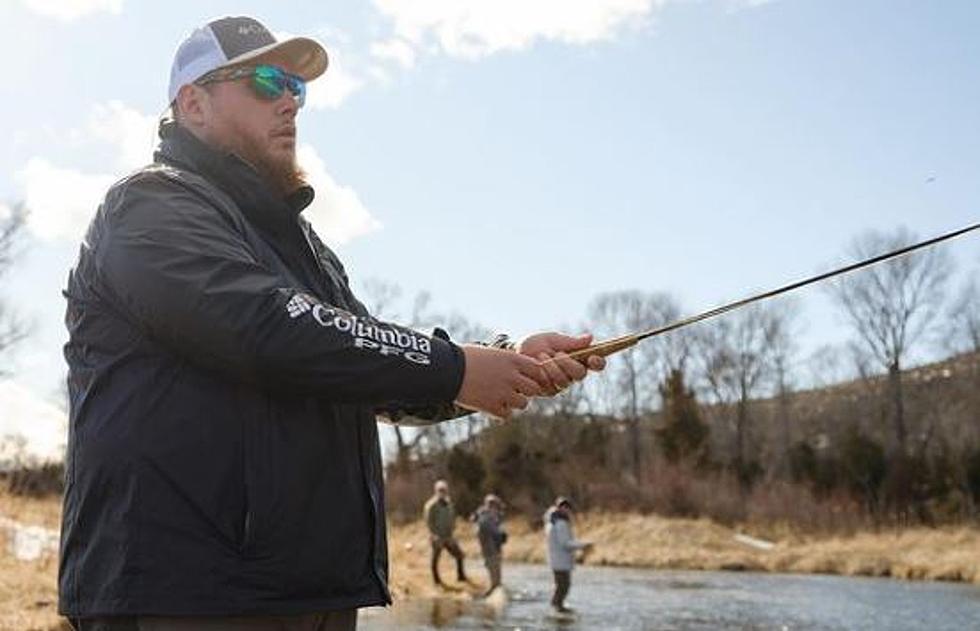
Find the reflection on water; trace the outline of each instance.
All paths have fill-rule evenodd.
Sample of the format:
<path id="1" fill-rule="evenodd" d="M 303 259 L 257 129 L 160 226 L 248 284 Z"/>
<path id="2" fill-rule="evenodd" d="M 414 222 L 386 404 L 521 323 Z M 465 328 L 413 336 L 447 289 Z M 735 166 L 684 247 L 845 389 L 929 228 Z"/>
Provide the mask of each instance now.
<path id="1" fill-rule="evenodd" d="M 881 579 L 739 573 L 658 571 L 583 567 L 575 572 L 569 603 L 578 610 L 574 620 L 558 620 L 549 616 L 551 573 L 542 566 L 507 566 L 505 579 L 510 591 L 510 604 L 504 609 L 479 601 L 468 603 L 443 600 L 409 602 L 361 617 L 361 631 L 456 629 L 495 629 L 513 631 L 574 631 L 598 629 L 602 631 L 681 631 L 725 629 L 806 631 L 845 630 L 869 631 L 980 630 L 980 588 L 968 585 L 905 582 Z"/>
<path id="2" fill-rule="evenodd" d="M 459 620 L 464 617 L 470 621 L 479 621 L 483 624 L 472 628 L 494 628 L 497 621 L 503 618 L 504 610 L 504 600 L 493 596 L 490 601 L 482 600 L 465 601 L 450 599 L 423 599 L 404 602 L 386 610 L 375 609 L 363 611 L 361 615 L 358 628 L 362 630 L 367 629 L 385 630 L 392 629 L 449 629 L 458 628 Z"/>

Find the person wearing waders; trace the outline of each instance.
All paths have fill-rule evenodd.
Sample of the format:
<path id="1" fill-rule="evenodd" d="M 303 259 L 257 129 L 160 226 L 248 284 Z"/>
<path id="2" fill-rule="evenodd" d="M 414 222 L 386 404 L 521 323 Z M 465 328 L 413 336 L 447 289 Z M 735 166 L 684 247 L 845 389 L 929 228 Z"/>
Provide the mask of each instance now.
<path id="1" fill-rule="evenodd" d="M 585 550 L 592 547 L 592 543 L 575 539 L 572 523 L 572 504 L 566 497 L 558 497 L 552 507 L 548 509 L 544 517 L 547 542 L 547 552 L 549 564 L 552 570 L 555 584 L 551 605 L 554 613 L 564 615 L 570 614 L 574 611 L 564 605 L 571 586 L 571 576 L 575 563 L 576 553 L 580 550 Z"/>
<path id="2" fill-rule="evenodd" d="M 438 567 L 439 560 L 444 549 L 455 559 L 457 581 L 466 583 L 467 579 L 464 568 L 464 560 L 465 556 L 454 536 L 456 517 L 455 508 L 450 495 L 448 483 L 444 480 L 438 480 L 434 486 L 434 495 L 424 504 L 423 515 L 429 532 L 431 545 L 430 564 L 431 572 L 434 583 L 438 586 L 443 586 Z"/>
<path id="3" fill-rule="evenodd" d="M 505 419 L 535 396 L 551 396 L 586 374 L 585 366 L 563 354 L 589 345 L 590 337 L 542 333 L 513 344 L 498 336 L 494 344 L 457 345 L 441 330 L 426 333 L 373 317 L 354 294 L 342 263 L 301 214 L 315 199 L 295 156 L 307 84 L 325 73 L 329 55 L 317 41 L 303 37 L 280 39 L 250 17 L 224 17 L 198 27 L 178 46 L 171 65 L 167 105 L 152 163 L 111 186 L 93 217 L 66 286 L 69 423 L 59 569 L 59 611 L 80 631 L 353 630 L 359 608 L 390 604 L 383 478 L 376 417 L 400 423 L 433 423 L 478 410 Z M 434 230 L 429 245 L 437 248 L 443 241 Z"/>
<path id="4" fill-rule="evenodd" d="M 503 517 L 503 503 L 499 497 L 493 494 L 487 494 L 482 505 L 473 516 L 476 526 L 477 535 L 485 565 L 489 576 L 489 586 L 484 596 L 489 596 L 495 589 L 501 585 L 502 575 L 502 548 L 507 539 L 507 534 L 502 527 Z"/>

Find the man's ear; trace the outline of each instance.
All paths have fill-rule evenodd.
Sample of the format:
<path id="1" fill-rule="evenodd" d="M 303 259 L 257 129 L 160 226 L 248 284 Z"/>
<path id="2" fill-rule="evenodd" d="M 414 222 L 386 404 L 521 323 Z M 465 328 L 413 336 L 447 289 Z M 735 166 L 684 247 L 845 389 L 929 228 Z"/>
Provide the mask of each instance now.
<path id="1" fill-rule="evenodd" d="M 210 119 L 211 105 L 209 92 L 203 87 L 192 84 L 188 84 L 181 87 L 175 100 L 179 111 L 179 117 L 182 123 L 191 128 L 206 128 Z"/>

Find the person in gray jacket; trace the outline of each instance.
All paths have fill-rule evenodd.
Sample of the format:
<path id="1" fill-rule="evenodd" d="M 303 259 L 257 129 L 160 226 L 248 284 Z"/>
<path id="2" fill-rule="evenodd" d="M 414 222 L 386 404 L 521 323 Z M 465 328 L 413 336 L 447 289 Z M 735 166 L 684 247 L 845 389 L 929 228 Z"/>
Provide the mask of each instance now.
<path id="1" fill-rule="evenodd" d="M 552 507 L 548 509 L 544 517 L 547 540 L 548 561 L 554 575 L 555 587 L 551 604 L 556 613 L 566 614 L 573 612 L 563 604 L 571 587 L 571 573 L 575 564 L 575 555 L 578 550 L 586 550 L 592 547 L 592 543 L 575 539 L 572 524 L 572 504 L 566 497 L 558 497 Z"/>
<path id="2" fill-rule="evenodd" d="M 507 534 L 502 527 L 503 515 L 503 503 L 499 497 L 493 494 L 489 494 L 485 496 L 483 504 L 474 515 L 474 520 L 476 524 L 477 535 L 486 567 L 489 575 L 490 583 L 484 596 L 489 596 L 501 583 L 502 547 L 507 539 Z"/>

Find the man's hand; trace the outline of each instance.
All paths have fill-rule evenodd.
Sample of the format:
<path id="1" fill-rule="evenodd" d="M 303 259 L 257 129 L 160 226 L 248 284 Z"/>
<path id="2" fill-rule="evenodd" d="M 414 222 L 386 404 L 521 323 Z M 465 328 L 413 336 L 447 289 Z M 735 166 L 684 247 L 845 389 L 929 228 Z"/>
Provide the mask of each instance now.
<path id="1" fill-rule="evenodd" d="M 462 345 L 466 363 L 463 382 L 456 400 L 457 405 L 472 410 L 484 412 L 502 419 L 508 419 L 514 410 L 523 410 L 527 405 L 530 397 L 543 395 L 550 382 L 543 369 L 534 359 L 512 351 L 473 345 Z"/>
<path id="2" fill-rule="evenodd" d="M 521 341 L 517 346 L 518 353 L 531 357 L 543 362 L 542 366 L 548 378 L 548 383 L 545 384 L 545 395 L 556 395 L 576 381 L 581 381 L 587 374 L 587 368 L 579 361 L 568 357 L 566 353 L 586 348 L 592 343 L 592 335 L 570 336 L 552 332 L 546 332 L 530 336 Z M 601 371 L 605 366 L 605 358 L 595 355 L 588 358 L 588 370 Z"/>

